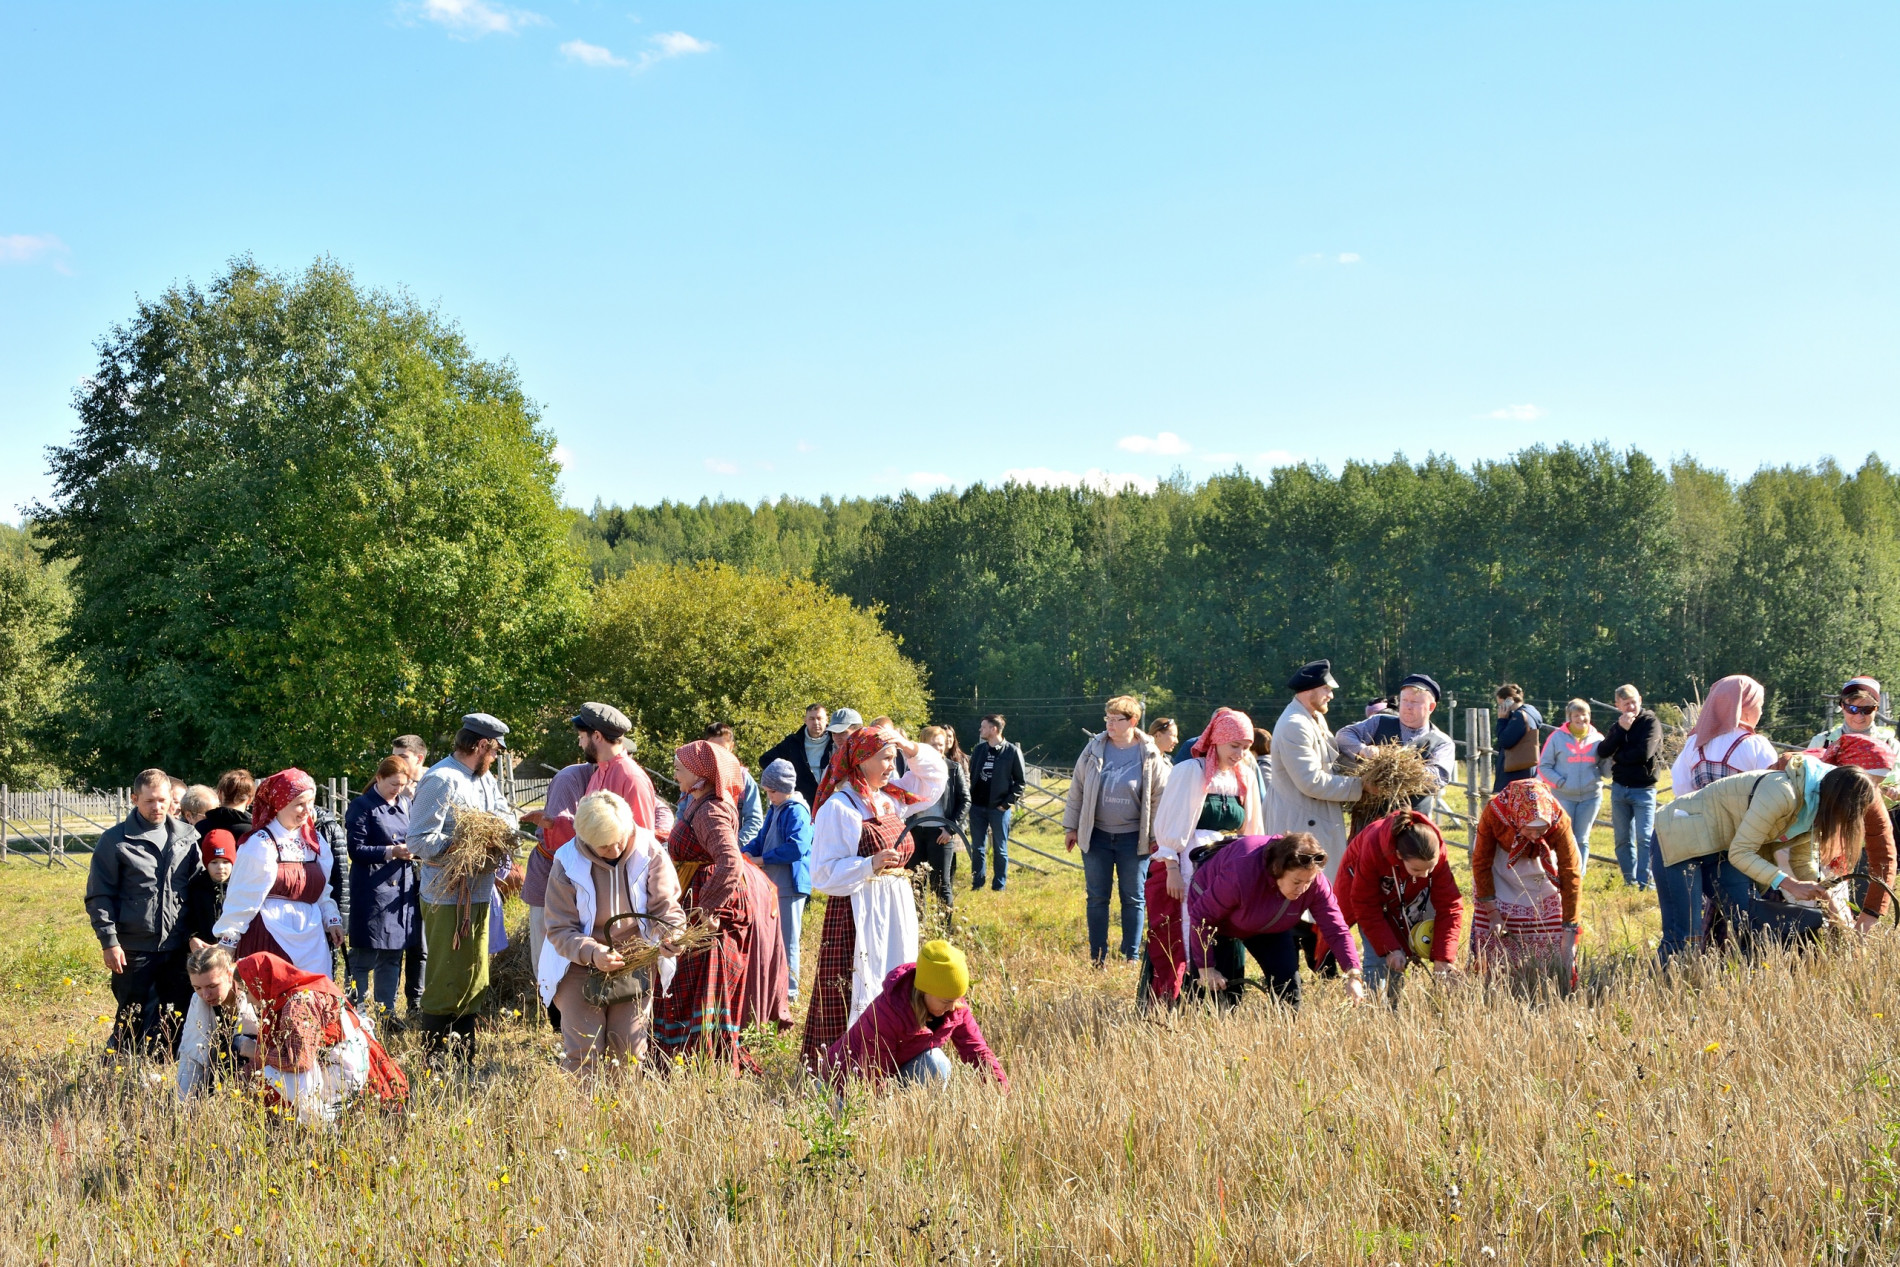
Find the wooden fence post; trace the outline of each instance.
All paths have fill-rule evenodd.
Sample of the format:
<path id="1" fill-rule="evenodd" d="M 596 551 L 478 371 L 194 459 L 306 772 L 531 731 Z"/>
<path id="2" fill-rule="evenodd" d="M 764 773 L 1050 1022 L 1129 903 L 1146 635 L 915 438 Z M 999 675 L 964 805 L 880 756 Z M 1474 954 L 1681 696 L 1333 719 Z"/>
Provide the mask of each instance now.
<path id="1" fill-rule="evenodd" d="M 8 854 L 8 834 L 11 809 L 9 788 L 4 784 L 0 784 L 0 861 L 6 861 Z"/>

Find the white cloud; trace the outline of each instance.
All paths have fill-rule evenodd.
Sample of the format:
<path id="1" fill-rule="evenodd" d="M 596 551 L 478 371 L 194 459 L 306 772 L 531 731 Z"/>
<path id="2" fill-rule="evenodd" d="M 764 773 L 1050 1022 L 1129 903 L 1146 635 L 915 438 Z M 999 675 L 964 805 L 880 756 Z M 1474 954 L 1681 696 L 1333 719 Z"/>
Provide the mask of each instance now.
<path id="1" fill-rule="evenodd" d="M 1357 252 L 1311 252 L 1300 255 L 1297 259 L 1297 263 L 1303 266 L 1314 266 L 1333 265 L 1350 266 L 1362 262 L 1363 257 Z"/>
<path id="2" fill-rule="evenodd" d="M 1042 467 L 1008 469 L 1001 474 L 1004 481 L 1049 487 L 1084 487 L 1110 492 L 1131 486 L 1142 492 L 1152 493 L 1158 486 L 1158 480 L 1133 474 L 1111 473 L 1094 467 L 1082 473 Z"/>
<path id="3" fill-rule="evenodd" d="M 801 454 L 810 453 L 816 451 L 816 446 L 808 441 L 801 440 L 796 443 L 796 451 Z"/>
<path id="4" fill-rule="evenodd" d="M 491 34 L 515 34 L 523 27 L 545 23 L 547 19 L 540 14 L 491 3 L 487 0 L 421 0 L 420 11 L 422 17 L 443 27 L 460 38 L 478 38 Z"/>
<path id="5" fill-rule="evenodd" d="M 1526 403 L 1505 406 L 1490 412 L 1482 416 L 1493 420 L 1508 421 L 1535 421 L 1547 416 L 1547 410 L 1533 404 Z"/>
<path id="6" fill-rule="evenodd" d="M 0 264 L 27 264 L 43 257 L 50 257 L 52 266 L 57 272 L 70 273 L 65 261 L 68 249 L 61 239 L 52 234 L 0 234 Z"/>
<path id="7" fill-rule="evenodd" d="M 722 459 L 707 457 L 704 461 L 704 465 L 707 470 L 716 474 L 730 476 L 739 474 L 740 468 L 736 463 Z"/>
<path id="8" fill-rule="evenodd" d="M 1352 265 L 1361 262 L 1361 256 L 1355 252 L 1345 252 L 1340 254 L 1336 257 L 1337 263 L 1343 265 Z"/>
<path id="9" fill-rule="evenodd" d="M 674 31 L 653 35 L 649 40 L 650 48 L 641 51 L 633 68 L 633 73 L 639 73 L 660 62 L 683 56 L 706 53 L 714 50 L 718 46 L 708 41 L 700 40 L 682 31 Z"/>
<path id="10" fill-rule="evenodd" d="M 563 470 L 572 464 L 572 453 L 565 445 L 557 443 L 552 450 L 550 456 Z"/>
<path id="11" fill-rule="evenodd" d="M 1170 456 L 1182 455 L 1190 452 L 1190 446 L 1175 433 L 1168 431 L 1163 431 L 1152 437 L 1133 435 L 1124 437 L 1117 442 L 1117 448 L 1126 452 Z"/>
<path id="12" fill-rule="evenodd" d="M 605 68 L 615 68 L 628 66 L 627 60 L 615 56 L 608 48 L 577 39 L 560 44 L 559 51 L 570 60 L 590 67 Z"/>
<path id="13" fill-rule="evenodd" d="M 1256 454 L 1254 460 L 1256 465 L 1270 468 L 1297 464 L 1301 459 L 1289 451 L 1281 449 L 1275 449 Z"/>

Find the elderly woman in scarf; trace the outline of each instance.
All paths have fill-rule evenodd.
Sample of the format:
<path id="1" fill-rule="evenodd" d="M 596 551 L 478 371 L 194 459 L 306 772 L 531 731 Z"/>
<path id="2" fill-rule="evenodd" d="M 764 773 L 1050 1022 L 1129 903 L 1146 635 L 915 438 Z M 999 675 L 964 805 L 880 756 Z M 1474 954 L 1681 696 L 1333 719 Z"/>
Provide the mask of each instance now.
<path id="1" fill-rule="evenodd" d="M 813 824 L 811 879 L 813 889 L 827 897 L 815 979 L 801 1047 L 808 1068 L 821 1071 L 826 1051 L 877 996 L 892 971 L 918 958 L 916 902 L 905 867 L 914 847 L 905 822 L 929 810 L 947 786 L 948 766 L 936 747 L 910 740 L 894 727 L 872 725 L 842 737 L 818 789 Z M 905 776 L 892 778 L 899 752 L 909 766 Z"/>
<path id="2" fill-rule="evenodd" d="M 758 1064 L 740 1043 L 749 961 L 756 930 L 745 863 L 738 844 L 739 806 L 745 775 L 736 757 L 720 745 L 702 739 L 676 749 L 674 776 L 681 790 L 681 809 L 666 843 L 684 890 L 685 909 L 699 912 L 718 927 L 721 937 L 709 948 L 679 958 L 673 982 L 654 1009 L 653 1032 L 660 1054 L 677 1057 L 702 1051 L 735 1068 L 755 1072 Z"/>
<path id="3" fill-rule="evenodd" d="M 1221 706 L 1191 748 L 1191 756 L 1175 765 L 1153 819 L 1154 845 L 1145 888 L 1148 926 L 1144 972 L 1146 990 L 1171 1005 L 1178 1001 L 1189 960 L 1182 906 L 1193 871 L 1192 849 L 1227 837 L 1263 835 L 1263 791 L 1252 752 L 1255 728 L 1247 714 Z M 1236 950 L 1216 966 L 1237 983 L 1244 970 L 1244 962 Z"/>
<path id="4" fill-rule="evenodd" d="M 216 939 L 240 958 L 264 951 L 278 956 L 304 972 L 329 977 L 334 975 L 332 948 L 343 943 L 343 924 L 329 884 L 335 862 L 329 844 L 314 830 L 315 781 L 305 771 L 291 767 L 258 783 L 252 804 L 252 821 L 259 826 L 239 847 L 221 913 L 213 928 Z"/>
<path id="5" fill-rule="evenodd" d="M 1536 779 L 1512 780 L 1485 807 L 1471 854 L 1476 911 L 1471 934 L 1475 965 L 1481 968 L 1541 961 L 1560 965 L 1566 980 L 1574 983 L 1581 871 L 1577 843 L 1564 810 L 1546 785 Z"/>

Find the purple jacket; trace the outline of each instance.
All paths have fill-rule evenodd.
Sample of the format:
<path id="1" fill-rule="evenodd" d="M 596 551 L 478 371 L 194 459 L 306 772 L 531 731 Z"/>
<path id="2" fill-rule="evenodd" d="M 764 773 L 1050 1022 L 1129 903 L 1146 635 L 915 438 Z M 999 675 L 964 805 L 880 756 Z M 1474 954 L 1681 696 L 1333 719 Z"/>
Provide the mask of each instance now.
<path id="1" fill-rule="evenodd" d="M 1197 972 L 1205 965 L 1214 934 L 1237 939 L 1289 931 L 1309 912 L 1328 946 L 1347 970 L 1361 968 L 1360 954 L 1323 872 L 1299 899 L 1284 899 L 1266 865 L 1265 847 L 1272 837 L 1240 837 L 1217 851 L 1194 869 L 1185 905 L 1191 934 L 1188 938 L 1190 971 Z"/>
<path id="2" fill-rule="evenodd" d="M 904 1064 L 929 1050 L 950 1043 L 965 1063 L 986 1067 L 1000 1086 L 1007 1090 L 1009 1080 L 986 1042 L 968 1004 L 944 1016 L 935 1026 L 918 1025 L 911 1003 L 916 964 L 900 965 L 889 974 L 879 995 L 842 1036 L 827 1049 L 825 1061 L 827 1076 L 833 1085 L 841 1088 L 849 1072 L 874 1080 L 895 1075 Z"/>

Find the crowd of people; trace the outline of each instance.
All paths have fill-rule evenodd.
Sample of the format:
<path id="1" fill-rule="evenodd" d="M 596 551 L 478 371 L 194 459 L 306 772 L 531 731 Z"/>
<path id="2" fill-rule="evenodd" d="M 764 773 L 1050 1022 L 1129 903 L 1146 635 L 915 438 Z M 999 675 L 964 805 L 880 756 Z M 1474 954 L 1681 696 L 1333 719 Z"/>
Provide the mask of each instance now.
<path id="1" fill-rule="evenodd" d="M 214 786 L 189 786 L 154 768 L 136 777 L 132 811 L 95 845 L 85 900 L 118 1003 L 112 1050 L 174 1057 L 181 1098 L 239 1079 L 303 1122 L 328 1122 L 353 1101 L 400 1103 L 408 1084 L 379 1037 L 408 1027 L 426 1060 L 473 1062 L 509 895 L 528 906 L 526 958 L 568 1071 L 705 1059 L 740 1072 L 757 1070 L 748 1032 L 792 1028 L 801 994 L 801 931 L 811 895 L 824 895 L 799 1054 L 815 1078 L 944 1083 L 956 1058 L 1008 1086 L 968 1003 L 970 965 L 957 946 L 920 937 L 920 893 L 955 907 L 959 853 L 968 852 L 971 892 L 1008 887 L 1010 824 L 1030 779 L 1023 753 L 991 713 L 967 756 L 948 725 L 908 736 L 889 719 L 818 705 L 751 770 L 736 754 L 733 727 L 717 722 L 673 753 L 670 803 L 629 751 L 630 720 L 612 704 L 588 702 L 570 719 L 581 759 L 554 774 L 539 808 L 519 814 L 493 772 L 511 729 L 488 713 L 465 715 L 449 753 L 432 763 L 421 737 L 399 736 L 340 820 L 320 807 L 308 773 L 227 771 Z M 1576 979 L 1579 895 L 1606 778 L 1622 882 L 1658 893 L 1661 960 L 1710 945 L 1870 928 L 1893 897 L 1896 742 L 1870 677 L 1843 686 L 1840 723 L 1793 750 L 1760 735 L 1762 686 L 1739 674 L 1714 684 L 1668 773 L 1674 799 L 1658 808 L 1665 728 L 1634 686 L 1621 687 L 1602 731 L 1589 700 L 1571 700 L 1553 728 L 1513 683 L 1497 688 L 1496 782 L 1474 810 L 1468 895 L 1451 869 L 1441 792 L 1456 779 L 1455 743 L 1432 720 L 1444 692 L 1421 672 L 1334 733 L 1328 718 L 1339 687 L 1324 659 L 1300 667 L 1270 733 L 1236 708 L 1219 707 L 1190 741 L 1131 696 L 1116 696 L 1076 760 L 1062 822 L 1067 848 L 1082 853 L 1090 961 L 1107 965 L 1112 907 L 1119 905 L 1119 957 L 1137 963 L 1144 1004 L 1238 1003 L 1254 959 L 1263 993 L 1297 1007 L 1304 969 L 1360 1000 L 1392 991 L 1415 966 L 1438 978 L 1505 967 Z M 533 843 L 523 862 L 506 848 L 474 869 L 456 862 L 458 823 L 486 814 Z M 1380 804 L 1358 771 L 1385 744 L 1415 750 L 1425 783 Z"/>

